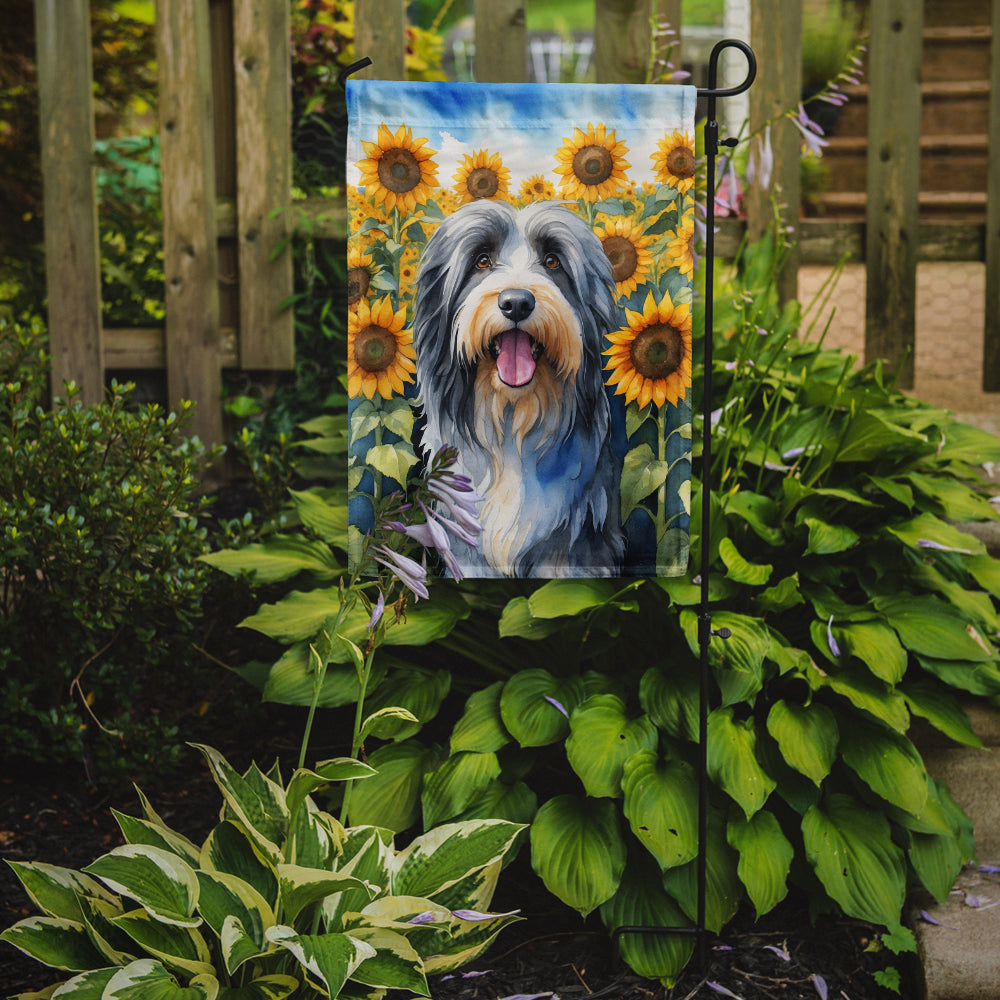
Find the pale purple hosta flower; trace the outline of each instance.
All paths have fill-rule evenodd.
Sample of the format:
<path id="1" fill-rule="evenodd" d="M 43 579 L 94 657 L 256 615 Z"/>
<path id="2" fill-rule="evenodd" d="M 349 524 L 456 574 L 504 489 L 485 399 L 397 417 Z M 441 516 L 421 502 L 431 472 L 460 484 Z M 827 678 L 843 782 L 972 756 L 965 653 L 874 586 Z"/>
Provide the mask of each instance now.
<path id="1" fill-rule="evenodd" d="M 563 715 L 568 718 L 569 714 L 566 709 L 558 700 L 551 696 L 545 695 L 543 699 L 552 705 Z"/>
<path id="2" fill-rule="evenodd" d="M 817 974 L 813 974 L 810 978 L 812 979 L 814 987 L 821 1000 L 827 1000 L 828 996 L 828 987 L 823 977 Z"/>
<path id="3" fill-rule="evenodd" d="M 392 571 L 405 586 L 413 592 L 416 597 L 428 598 L 429 594 L 426 584 L 427 575 L 426 568 L 412 559 L 383 546 L 373 546 L 372 550 L 374 559 L 379 563 Z"/>
<path id="4" fill-rule="evenodd" d="M 500 917 L 514 916 L 520 913 L 519 909 L 502 913 L 489 913 L 465 909 L 450 910 L 452 915 L 462 920 L 473 922 L 485 921 Z"/>
<path id="5" fill-rule="evenodd" d="M 797 114 L 789 113 L 790 119 L 800 132 L 808 151 L 818 156 L 822 156 L 822 149 L 829 143 L 821 136 L 825 135 L 822 128 L 808 116 L 801 102 Z"/>
<path id="6" fill-rule="evenodd" d="M 742 1000 L 742 998 L 724 986 L 714 981 L 706 981 L 705 985 L 714 992 L 732 998 L 735 1000 Z"/>
<path id="7" fill-rule="evenodd" d="M 450 542 L 446 530 L 424 510 L 428 514 L 426 522 L 408 525 L 397 522 L 390 522 L 388 526 L 414 540 L 427 549 L 432 549 L 436 551 L 453 577 L 457 580 L 461 580 L 463 576 L 461 569 L 451 549 Z"/>
<path id="8" fill-rule="evenodd" d="M 747 180 L 749 184 L 758 183 L 761 188 L 766 190 L 769 186 L 774 165 L 774 158 L 773 149 L 771 144 L 770 125 L 766 125 L 762 136 L 757 136 L 755 142 L 751 144 L 747 168 Z"/>
<path id="9" fill-rule="evenodd" d="M 378 597 L 366 629 L 370 632 L 374 630 L 381 619 L 384 612 L 385 604 L 383 593 L 379 589 Z"/>
<path id="10" fill-rule="evenodd" d="M 917 547 L 962 554 L 972 555 L 972 550 L 950 546 L 928 539 L 921 538 L 917 540 Z"/>
<path id="11" fill-rule="evenodd" d="M 431 479 L 427 487 L 428 491 L 438 502 L 446 507 L 454 523 L 465 535 L 461 535 L 453 528 L 448 528 L 469 544 L 475 544 L 475 539 L 482 531 L 477 506 L 484 499 L 473 491 L 471 482 L 466 476 L 449 472 L 443 476 Z"/>
<path id="12" fill-rule="evenodd" d="M 772 945 L 765 945 L 763 948 L 772 952 L 785 962 L 790 962 L 790 954 L 785 948 Z"/>
<path id="13" fill-rule="evenodd" d="M 834 637 L 832 630 L 833 615 L 831 614 L 828 621 L 827 632 L 827 639 L 830 650 L 833 656 L 839 658 L 841 655 L 841 651 L 839 646 Z"/>
<path id="14" fill-rule="evenodd" d="M 437 919 L 436 914 L 432 911 L 424 911 L 407 921 L 408 924 L 417 925 L 433 922 Z"/>

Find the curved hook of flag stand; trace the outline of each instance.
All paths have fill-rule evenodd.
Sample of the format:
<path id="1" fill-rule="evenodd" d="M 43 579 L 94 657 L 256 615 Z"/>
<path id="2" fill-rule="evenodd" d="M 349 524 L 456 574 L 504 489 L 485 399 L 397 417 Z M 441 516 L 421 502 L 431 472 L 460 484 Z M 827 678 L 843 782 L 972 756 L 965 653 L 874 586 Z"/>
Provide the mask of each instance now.
<path id="1" fill-rule="evenodd" d="M 612 936 L 617 947 L 623 934 L 692 934 L 696 936 L 698 964 L 703 972 L 706 967 L 706 925 L 708 776 L 707 771 L 707 725 L 709 690 L 709 648 L 713 635 L 725 640 L 731 634 L 727 628 L 712 630 L 709 607 L 710 537 L 711 508 L 709 497 L 711 460 L 712 375 L 715 202 L 715 161 L 721 145 L 736 146 L 738 139 L 728 138 L 720 141 L 716 110 L 716 98 L 739 95 L 749 89 L 757 74 L 756 56 L 748 43 L 735 39 L 723 39 L 715 45 L 710 56 L 708 74 L 709 88 L 698 88 L 697 95 L 707 99 L 707 118 L 705 126 L 706 184 L 705 291 L 702 476 L 702 511 L 700 577 L 700 606 L 698 620 L 698 635 L 700 655 L 699 736 L 699 776 L 697 884 L 697 915 L 694 927 L 624 926 L 616 928 Z M 726 48 L 736 48 L 744 53 L 749 67 L 744 81 L 735 87 L 717 88 L 718 59 Z"/>
<path id="2" fill-rule="evenodd" d="M 702 476 L 702 506 L 699 627 L 698 634 L 701 657 L 699 711 L 699 774 L 697 886 L 697 918 L 694 927 L 625 926 L 617 927 L 611 936 L 617 948 L 623 934 L 692 934 L 697 936 L 698 961 L 702 970 L 706 965 L 706 939 L 707 837 L 708 783 L 707 770 L 707 725 L 709 690 L 709 648 L 712 637 L 729 638 L 729 629 L 712 630 L 709 607 L 709 544 L 711 512 L 708 496 L 711 464 L 712 363 L 715 203 L 715 161 L 721 145 L 735 146 L 738 140 L 734 138 L 719 139 L 719 127 L 716 117 L 716 99 L 744 93 L 753 84 L 757 70 L 756 58 L 750 46 L 741 40 L 723 39 L 715 45 L 710 55 L 708 70 L 708 88 L 698 88 L 697 96 L 707 98 L 707 120 L 705 126 L 705 141 L 707 190 L 705 256 L 706 290 L 705 297 Z M 735 87 L 717 88 L 718 63 L 721 53 L 728 48 L 736 48 L 744 53 L 749 67 L 744 81 Z M 345 89 L 348 76 L 372 64 L 372 59 L 365 57 L 341 69 L 337 83 Z"/>

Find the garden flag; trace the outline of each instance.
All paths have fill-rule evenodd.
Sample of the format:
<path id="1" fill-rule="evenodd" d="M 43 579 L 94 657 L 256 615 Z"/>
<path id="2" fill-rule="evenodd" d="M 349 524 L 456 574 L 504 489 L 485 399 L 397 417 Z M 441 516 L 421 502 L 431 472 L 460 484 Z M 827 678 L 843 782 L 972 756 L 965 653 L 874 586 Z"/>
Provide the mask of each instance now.
<path id="1" fill-rule="evenodd" d="M 694 87 L 654 85 L 413 83 L 348 80 L 347 179 L 349 218 L 348 277 L 349 510 L 353 538 L 370 528 L 380 496 L 397 489 L 445 446 L 458 450 L 454 471 L 469 479 L 483 529 L 474 546 L 457 538 L 452 548 L 462 575 L 513 577 L 669 576 L 687 570 L 690 499 L 692 316 L 695 216 Z"/>

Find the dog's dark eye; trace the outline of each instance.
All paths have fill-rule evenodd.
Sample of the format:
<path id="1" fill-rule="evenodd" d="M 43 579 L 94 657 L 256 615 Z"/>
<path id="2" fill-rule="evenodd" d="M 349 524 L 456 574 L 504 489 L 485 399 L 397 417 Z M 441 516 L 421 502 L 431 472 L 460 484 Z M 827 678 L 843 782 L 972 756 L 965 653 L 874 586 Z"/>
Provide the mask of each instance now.
<path id="1" fill-rule="evenodd" d="M 488 253 L 482 253 L 477 255 L 475 263 L 476 268 L 481 269 L 487 269 L 492 266 L 492 262 Z"/>
<path id="2" fill-rule="evenodd" d="M 553 253 L 547 253 L 543 259 L 544 266 L 549 269 L 556 269 L 560 267 L 561 263 L 559 257 Z"/>

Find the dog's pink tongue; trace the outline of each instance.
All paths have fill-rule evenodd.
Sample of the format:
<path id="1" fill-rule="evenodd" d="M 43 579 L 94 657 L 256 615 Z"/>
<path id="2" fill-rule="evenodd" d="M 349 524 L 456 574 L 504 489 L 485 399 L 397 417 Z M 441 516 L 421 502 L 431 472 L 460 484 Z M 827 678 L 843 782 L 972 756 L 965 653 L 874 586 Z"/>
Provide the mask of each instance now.
<path id="1" fill-rule="evenodd" d="M 502 381 L 509 386 L 516 387 L 524 385 L 532 379 L 536 366 L 531 349 L 531 340 L 527 333 L 519 329 L 514 329 L 501 334 L 499 338 L 499 351 L 496 361 L 498 372 Z"/>

